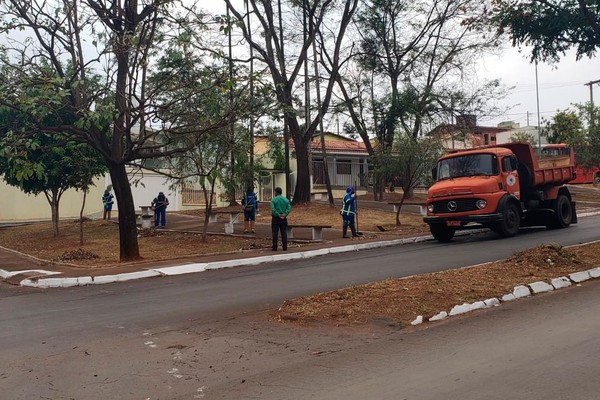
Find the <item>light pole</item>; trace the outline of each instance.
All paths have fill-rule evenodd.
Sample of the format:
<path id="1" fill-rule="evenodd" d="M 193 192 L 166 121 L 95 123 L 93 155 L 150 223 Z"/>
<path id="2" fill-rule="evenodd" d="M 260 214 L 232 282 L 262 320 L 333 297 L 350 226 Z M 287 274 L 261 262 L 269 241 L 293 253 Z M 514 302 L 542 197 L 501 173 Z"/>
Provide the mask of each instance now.
<path id="1" fill-rule="evenodd" d="M 535 61 L 535 70 L 536 92 L 537 114 L 537 119 L 538 141 L 538 146 L 541 150 L 541 133 L 540 116 L 539 97 L 539 93 L 538 76 L 537 61 Z"/>

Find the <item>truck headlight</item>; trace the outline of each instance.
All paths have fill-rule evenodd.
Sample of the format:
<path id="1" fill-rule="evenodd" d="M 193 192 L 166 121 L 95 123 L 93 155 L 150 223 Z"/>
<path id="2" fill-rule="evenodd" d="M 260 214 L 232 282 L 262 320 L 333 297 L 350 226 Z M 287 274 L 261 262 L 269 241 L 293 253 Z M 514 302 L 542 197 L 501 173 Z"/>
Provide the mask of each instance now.
<path id="1" fill-rule="evenodd" d="M 480 199 L 481 200 L 477 200 L 476 205 L 477 208 L 481 210 L 486 208 L 487 204 L 488 203 L 484 200 Z"/>
<path id="2" fill-rule="evenodd" d="M 429 204 L 427 207 L 428 212 L 433 213 L 434 211 L 434 206 L 433 204 Z"/>

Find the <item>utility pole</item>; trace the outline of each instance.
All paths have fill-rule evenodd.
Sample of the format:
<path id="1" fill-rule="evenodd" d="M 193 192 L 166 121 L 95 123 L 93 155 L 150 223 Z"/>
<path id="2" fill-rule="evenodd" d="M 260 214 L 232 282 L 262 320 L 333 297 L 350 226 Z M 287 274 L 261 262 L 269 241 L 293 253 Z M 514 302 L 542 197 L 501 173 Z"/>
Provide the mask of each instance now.
<path id="1" fill-rule="evenodd" d="M 541 150 L 541 132 L 540 117 L 539 96 L 538 76 L 537 61 L 535 63 L 535 76 L 536 86 L 537 116 L 537 120 L 538 140 L 538 145 Z"/>
<path id="2" fill-rule="evenodd" d="M 594 107 L 593 92 L 593 84 L 595 84 L 600 83 L 600 80 L 594 80 L 596 81 L 591 81 L 583 85 L 588 86 L 589 86 L 590 94 L 590 126 L 594 127 L 595 123 Z"/>

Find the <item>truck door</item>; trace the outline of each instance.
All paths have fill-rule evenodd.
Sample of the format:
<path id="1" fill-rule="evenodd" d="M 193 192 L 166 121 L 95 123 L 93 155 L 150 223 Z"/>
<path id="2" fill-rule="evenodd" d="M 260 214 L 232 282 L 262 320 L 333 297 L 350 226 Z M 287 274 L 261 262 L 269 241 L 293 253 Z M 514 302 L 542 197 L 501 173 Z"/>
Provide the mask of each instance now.
<path id="1" fill-rule="evenodd" d="M 503 186 L 504 186 L 507 193 L 514 196 L 520 201 L 521 197 L 519 179 L 517 169 L 517 159 L 515 155 L 511 155 L 509 156 L 505 156 L 502 160 L 502 170 L 501 174 Z"/>

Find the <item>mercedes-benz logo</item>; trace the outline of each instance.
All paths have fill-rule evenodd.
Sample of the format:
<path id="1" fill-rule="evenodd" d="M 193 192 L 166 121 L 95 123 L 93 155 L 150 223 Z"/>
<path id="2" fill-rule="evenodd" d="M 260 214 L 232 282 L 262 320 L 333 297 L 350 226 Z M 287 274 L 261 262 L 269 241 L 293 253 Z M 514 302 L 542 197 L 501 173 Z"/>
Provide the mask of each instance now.
<path id="1" fill-rule="evenodd" d="M 452 212 L 456 211 L 457 207 L 457 203 L 454 201 L 449 201 L 447 205 L 448 210 Z"/>

